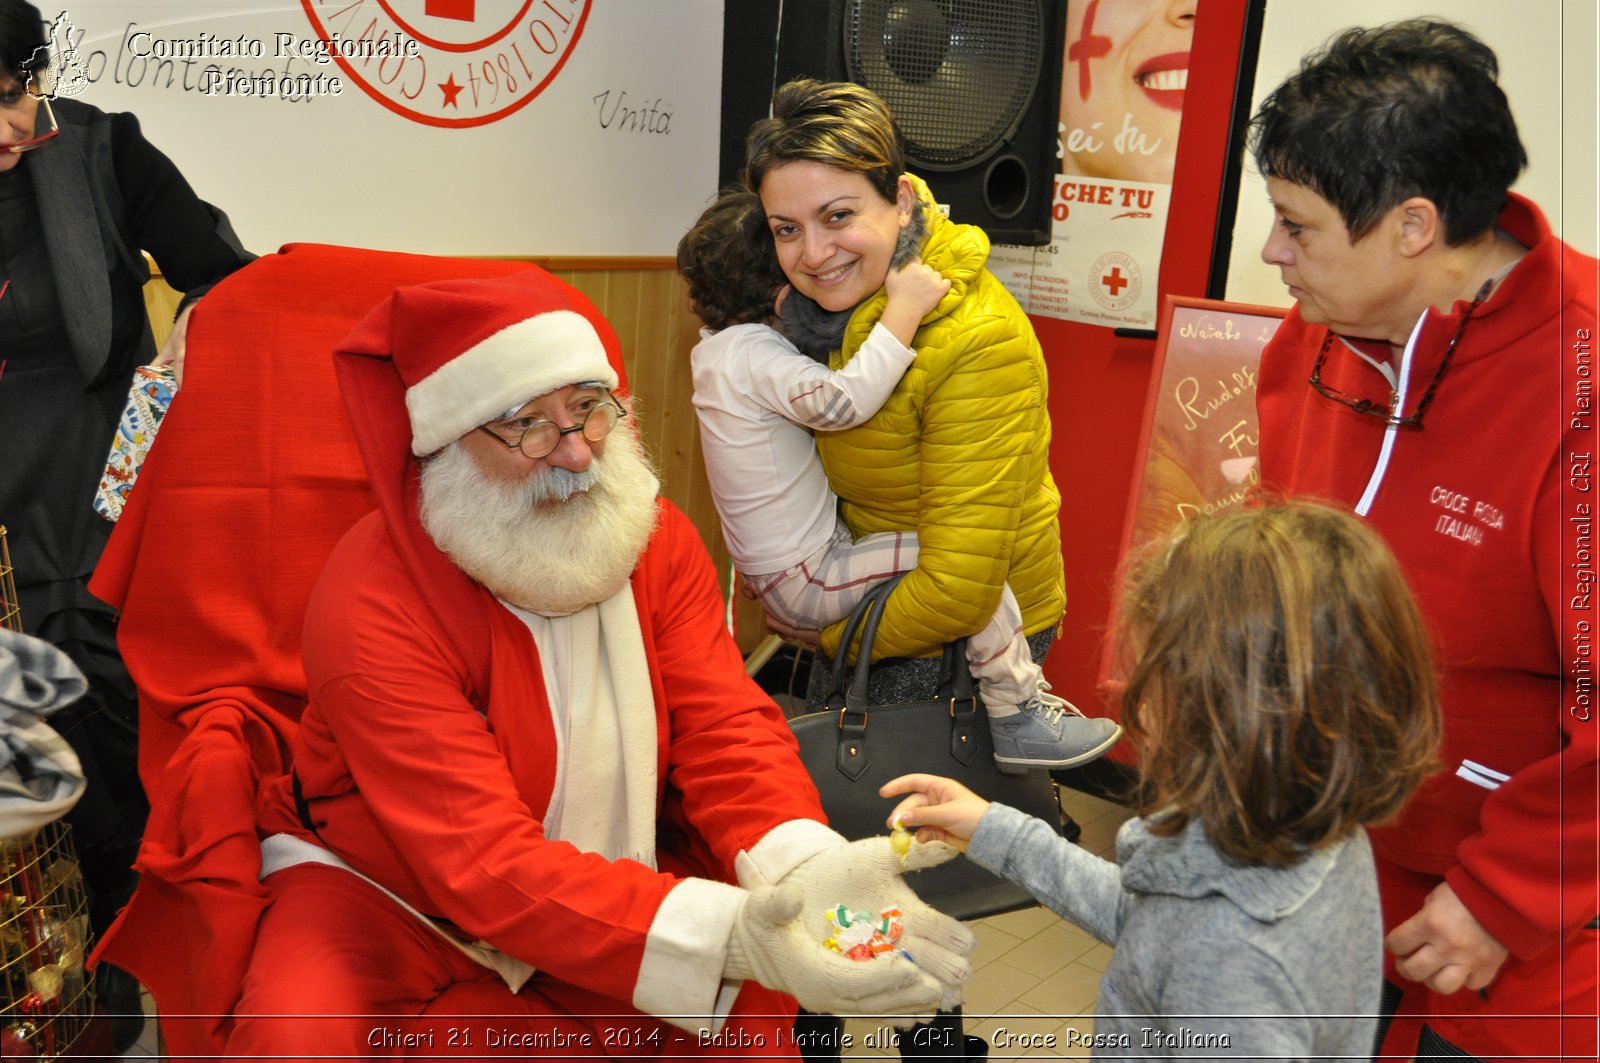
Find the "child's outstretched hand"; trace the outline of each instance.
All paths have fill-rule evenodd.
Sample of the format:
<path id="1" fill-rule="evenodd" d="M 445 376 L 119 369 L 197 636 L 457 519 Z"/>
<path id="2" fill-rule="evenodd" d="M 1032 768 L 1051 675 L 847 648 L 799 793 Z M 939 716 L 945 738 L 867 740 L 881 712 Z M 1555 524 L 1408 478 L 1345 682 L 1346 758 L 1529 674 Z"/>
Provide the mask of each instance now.
<path id="1" fill-rule="evenodd" d="M 915 832 L 919 842 L 946 841 L 963 851 L 988 807 L 988 802 L 954 780 L 929 774 L 909 774 L 892 780 L 880 787 L 879 796 L 887 797 L 909 794 L 894 810 L 886 823 L 892 827 L 896 821 Z"/>
<path id="2" fill-rule="evenodd" d="M 910 347 L 923 317 L 936 307 L 951 286 L 951 281 L 915 257 L 899 269 L 890 269 L 885 282 L 887 302 L 880 322 L 905 346 Z"/>

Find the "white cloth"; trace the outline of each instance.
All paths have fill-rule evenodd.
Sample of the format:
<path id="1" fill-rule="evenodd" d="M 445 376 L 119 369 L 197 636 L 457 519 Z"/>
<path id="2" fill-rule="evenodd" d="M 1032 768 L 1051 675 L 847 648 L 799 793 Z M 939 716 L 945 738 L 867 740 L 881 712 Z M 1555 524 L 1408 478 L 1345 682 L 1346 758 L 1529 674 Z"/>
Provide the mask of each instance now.
<path id="1" fill-rule="evenodd" d="M 502 952 L 482 940 L 470 942 L 447 931 L 380 883 L 352 867 L 330 850 L 290 834 L 272 834 L 261 843 L 262 866 L 260 875 L 262 879 L 279 870 L 307 863 L 316 863 L 339 868 L 361 879 L 381 892 L 443 939 L 476 963 L 497 973 L 513 993 L 517 992 L 536 971 L 532 965 Z"/>
<path id="2" fill-rule="evenodd" d="M 655 868 L 658 757 L 655 708 L 639 621 L 630 584 L 604 602 L 564 616 L 549 617 L 508 606 L 533 634 L 554 718 L 559 754 L 555 786 L 544 822 L 545 834 L 612 860 L 627 858 Z"/>
<path id="3" fill-rule="evenodd" d="M 782 335 L 766 325 L 740 324 L 715 332 L 706 329 L 691 355 L 694 398 L 709 481 L 730 555 L 742 574 L 757 575 L 780 572 L 824 549 L 836 527 L 836 502 L 807 428 L 836 431 L 859 425 L 877 413 L 915 356 L 879 324 L 847 366 L 836 372 L 802 354 Z"/>
<path id="4" fill-rule="evenodd" d="M 87 681 L 66 654 L 42 639 L 0 627 L 0 838 L 24 837 L 63 815 L 77 803 L 86 786 L 80 761 L 66 740 L 40 718 L 81 698 L 87 690 Z"/>

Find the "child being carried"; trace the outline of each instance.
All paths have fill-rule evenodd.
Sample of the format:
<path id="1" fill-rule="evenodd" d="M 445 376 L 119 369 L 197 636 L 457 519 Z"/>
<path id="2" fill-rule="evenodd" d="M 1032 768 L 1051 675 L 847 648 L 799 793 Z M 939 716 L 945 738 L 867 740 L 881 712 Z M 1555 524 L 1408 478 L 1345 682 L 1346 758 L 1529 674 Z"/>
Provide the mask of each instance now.
<path id="1" fill-rule="evenodd" d="M 921 322 L 949 290 L 950 281 L 915 258 L 887 274 L 887 309 L 849 364 L 836 372 L 804 355 L 773 325 L 787 285 L 776 259 L 761 202 L 755 194 L 735 187 L 720 194 L 678 245 L 678 261 L 696 311 L 706 325 L 691 356 L 695 405 L 710 484 L 728 548 L 749 594 L 791 629 L 820 629 L 846 616 L 870 586 L 916 566 L 918 542 L 914 532 L 887 532 L 854 539 L 842 521 L 810 432 L 849 429 L 875 416 L 915 357 L 911 343 Z M 1021 611 L 1008 585 L 989 624 L 968 638 L 968 658 L 990 720 L 997 761 L 1004 771 L 1072 767 L 1095 759 L 1114 746 L 1123 729 L 1111 719 L 1085 717 L 1072 704 L 1051 694 L 1023 636 Z"/>

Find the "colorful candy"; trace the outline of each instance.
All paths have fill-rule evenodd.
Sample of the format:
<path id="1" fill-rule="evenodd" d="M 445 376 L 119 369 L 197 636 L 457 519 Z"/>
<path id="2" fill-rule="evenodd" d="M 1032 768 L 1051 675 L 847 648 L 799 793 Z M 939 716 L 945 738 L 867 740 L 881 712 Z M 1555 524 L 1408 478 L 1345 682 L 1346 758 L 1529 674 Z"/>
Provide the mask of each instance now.
<path id="1" fill-rule="evenodd" d="M 907 831 L 898 818 L 895 818 L 890 836 L 891 849 L 899 856 L 900 861 L 904 865 L 914 837 Z"/>
<path id="2" fill-rule="evenodd" d="M 877 916 L 849 909 L 846 904 L 839 904 L 825 912 L 834 933 L 823 943 L 829 948 L 853 960 L 869 960 L 893 951 L 903 933 L 902 912 L 898 905 L 883 909 Z"/>

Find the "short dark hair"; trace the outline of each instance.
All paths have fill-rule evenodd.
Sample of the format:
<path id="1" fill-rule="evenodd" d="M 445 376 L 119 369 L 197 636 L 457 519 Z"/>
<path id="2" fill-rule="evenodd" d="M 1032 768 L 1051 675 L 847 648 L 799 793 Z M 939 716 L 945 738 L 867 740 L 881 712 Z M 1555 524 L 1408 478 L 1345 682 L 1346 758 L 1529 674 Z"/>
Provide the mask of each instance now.
<path id="1" fill-rule="evenodd" d="M 678 243 L 677 266 L 688 284 L 692 307 L 708 328 L 719 330 L 738 323 L 763 322 L 774 316 L 774 298 L 786 279 L 779 266 L 761 202 L 755 193 L 736 185 L 723 190 Z"/>
<path id="2" fill-rule="evenodd" d="M 44 20 L 37 8 L 23 0 L 0 0 L 0 72 L 22 81 L 30 72 L 43 70 L 48 64 L 49 58 L 47 47 L 49 42 Z"/>
<path id="3" fill-rule="evenodd" d="M 1394 557 L 1374 531 L 1348 513 L 1297 501 L 1192 518 L 1167 542 L 1158 544 L 1133 571 L 1124 602 L 1120 629 L 1124 647 L 1139 652 L 1123 698 L 1123 719 L 1136 739 L 1145 739 L 1134 805 L 1156 834 L 1175 834 L 1196 818 L 1217 850 L 1238 863 L 1287 866 L 1316 848 L 1396 813 L 1435 765 L 1442 726 L 1425 626 Z"/>
<path id="4" fill-rule="evenodd" d="M 903 145 L 886 102 L 869 89 L 856 83 L 800 79 L 783 84 L 773 98 L 771 117 L 755 122 L 748 134 L 744 184 L 757 193 L 767 171 L 793 161 L 813 161 L 845 171 L 861 173 L 888 202 L 896 201 L 899 180 L 906 169 Z"/>
<path id="5" fill-rule="evenodd" d="M 1424 196 L 1438 207 L 1447 244 L 1457 245 L 1489 230 L 1506 201 L 1506 193 L 1528 161 L 1505 95 L 1497 83 L 1498 65 L 1494 52 L 1469 32 L 1442 20 L 1412 19 L 1377 27 L 1348 29 L 1302 61 L 1300 69 L 1267 97 L 1250 123 L 1250 148 L 1260 173 L 1305 186 L 1330 202 L 1339 212 L 1353 242 L 1368 234 L 1383 214 L 1411 196 Z"/>

